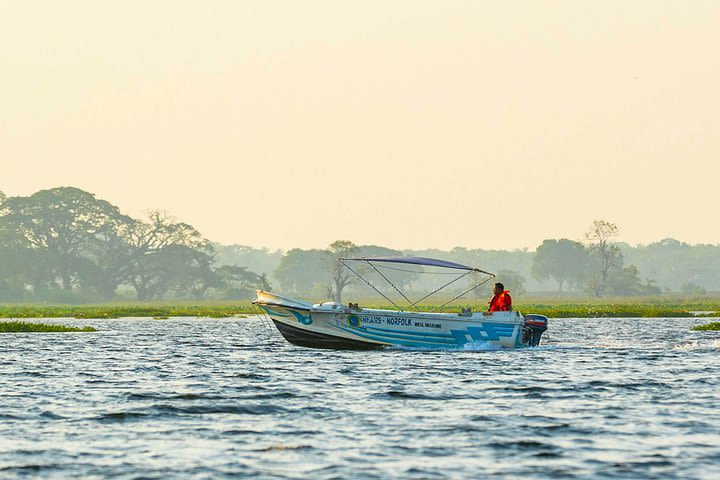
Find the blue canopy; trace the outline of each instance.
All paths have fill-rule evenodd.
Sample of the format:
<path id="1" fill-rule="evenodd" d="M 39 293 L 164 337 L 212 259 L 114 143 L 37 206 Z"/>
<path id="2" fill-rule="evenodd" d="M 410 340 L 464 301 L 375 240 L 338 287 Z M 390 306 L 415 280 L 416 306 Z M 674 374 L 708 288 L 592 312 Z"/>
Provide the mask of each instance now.
<path id="1" fill-rule="evenodd" d="M 387 257 L 370 257 L 344 258 L 340 260 L 344 260 L 395 263 L 440 267 L 454 269 L 476 271 L 493 275 L 478 269 L 452 262 L 436 259 L 421 257 L 411 257 L 389 256 Z"/>

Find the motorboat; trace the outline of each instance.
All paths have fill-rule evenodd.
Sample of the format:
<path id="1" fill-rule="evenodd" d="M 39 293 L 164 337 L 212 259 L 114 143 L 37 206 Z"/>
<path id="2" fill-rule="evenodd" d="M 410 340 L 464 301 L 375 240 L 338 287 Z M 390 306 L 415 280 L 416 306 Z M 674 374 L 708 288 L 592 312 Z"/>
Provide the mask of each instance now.
<path id="1" fill-rule="evenodd" d="M 468 293 L 493 278 L 494 274 L 476 268 L 442 260 L 419 257 L 360 257 L 339 259 L 340 264 L 391 303 L 397 309 L 364 308 L 355 303 L 345 304 L 332 301 L 315 304 L 257 289 L 257 297 L 253 302 L 272 322 L 285 339 L 295 345 L 312 348 L 365 350 L 392 347 L 430 348 L 461 348 L 476 344 L 510 348 L 532 347 L 539 345 L 543 333 L 547 330 L 548 320 L 544 315 L 523 315 L 517 311 L 472 312 L 468 308 L 454 313 L 420 311 L 418 303 L 470 274 L 488 276 L 468 290 L 457 295 L 437 308 L 439 309 Z M 457 277 L 436 290 L 416 301 L 412 301 L 378 268 L 390 264 L 400 264 L 442 268 L 459 272 Z M 370 272 L 371 268 L 382 276 L 410 304 L 401 307 L 364 277 L 362 269 L 354 265 L 358 262 Z"/>

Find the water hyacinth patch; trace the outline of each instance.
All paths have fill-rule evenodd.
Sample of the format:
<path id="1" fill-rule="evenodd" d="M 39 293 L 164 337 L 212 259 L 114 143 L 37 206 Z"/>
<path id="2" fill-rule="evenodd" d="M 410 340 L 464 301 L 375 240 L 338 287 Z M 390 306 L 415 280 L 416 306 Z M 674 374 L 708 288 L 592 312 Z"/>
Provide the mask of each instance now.
<path id="1" fill-rule="evenodd" d="M 699 331 L 720 331 L 720 322 L 713 322 L 711 323 L 692 327 L 692 330 Z"/>
<path id="2" fill-rule="evenodd" d="M 70 305 L 0 305 L 0 318 L 63 318 L 96 319 L 126 318 L 131 317 L 165 319 L 176 317 L 219 318 L 242 317 L 257 314 L 258 310 L 249 302 L 245 301 L 227 303 L 201 303 L 185 304 L 181 303 Z M 535 313 L 554 318 L 655 318 L 688 317 L 713 317 L 720 316 L 720 305 L 717 300 L 704 303 L 684 303 L 668 301 L 639 301 L 632 299 L 608 299 L 589 301 L 585 299 L 571 300 L 541 300 L 537 298 L 518 298 L 513 308 L 523 313 Z M 449 313 L 460 312 L 461 308 L 470 308 L 474 311 L 487 311 L 487 300 L 474 300 L 454 303 L 440 307 L 440 303 L 419 305 L 418 310 L 427 312 L 434 311 Z M 392 305 L 375 301 L 364 302 L 360 299 L 362 306 L 370 308 L 395 309 Z"/>
<path id="3" fill-rule="evenodd" d="M 258 313 L 248 301 L 236 304 L 223 305 L 143 304 L 114 305 L 110 304 L 102 305 L 10 305 L 0 306 L 0 318 L 59 318 L 102 319 L 136 317 L 151 318 L 194 317 L 224 318 Z"/>
<path id="4" fill-rule="evenodd" d="M 96 332 L 97 330 L 90 326 L 81 327 L 76 327 L 61 325 L 56 325 L 26 322 L 0 322 L 0 333 L 38 332 Z"/>

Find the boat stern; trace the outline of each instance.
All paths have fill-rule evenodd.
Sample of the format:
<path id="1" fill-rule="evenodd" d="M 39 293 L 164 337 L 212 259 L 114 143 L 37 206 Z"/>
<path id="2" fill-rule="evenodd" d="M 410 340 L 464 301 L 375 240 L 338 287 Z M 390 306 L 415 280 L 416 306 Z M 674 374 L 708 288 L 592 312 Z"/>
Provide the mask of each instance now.
<path id="1" fill-rule="evenodd" d="M 524 322 L 522 334 L 521 343 L 528 346 L 539 346 L 542 334 L 548 329 L 548 317 L 536 314 L 526 314 L 524 317 Z"/>

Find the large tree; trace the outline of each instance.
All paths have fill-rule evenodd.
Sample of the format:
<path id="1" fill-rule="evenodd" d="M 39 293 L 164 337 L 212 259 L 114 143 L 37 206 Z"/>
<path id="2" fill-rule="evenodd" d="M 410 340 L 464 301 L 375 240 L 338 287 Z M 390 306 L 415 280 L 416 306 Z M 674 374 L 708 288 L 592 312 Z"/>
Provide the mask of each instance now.
<path id="1" fill-rule="evenodd" d="M 219 279 L 210 268 L 214 262 L 214 252 L 209 242 L 191 225 L 177 221 L 162 211 L 150 211 L 147 221 L 136 222 L 127 233 L 127 240 L 132 249 L 128 281 L 135 289 L 139 300 L 149 300 L 155 298 L 162 298 L 171 288 L 189 293 L 196 298 L 202 298 L 210 287 L 219 285 Z"/>
<path id="2" fill-rule="evenodd" d="M 32 272 L 38 268 L 41 261 L 38 255 L 32 253 L 43 253 L 39 250 L 29 250 L 25 245 L 22 238 L 15 229 L 0 217 L 0 301 L 23 301 L 25 292 L 25 286 L 31 284 L 33 279 Z M 41 286 L 47 283 L 49 279 L 36 282 Z"/>
<path id="3" fill-rule="evenodd" d="M 62 288 L 68 291 L 83 280 L 83 274 L 87 272 L 88 259 L 92 258 L 106 246 L 107 239 L 115 234 L 124 224 L 131 223 L 132 219 L 120 213 L 118 208 L 103 200 L 99 200 L 92 194 L 76 188 L 68 187 L 61 187 L 37 192 L 29 197 L 8 197 L 2 204 L 3 214 L 2 221 L 18 232 L 26 248 L 43 251 L 45 258 L 44 266 L 53 271 L 43 273 L 47 277 L 57 277 Z"/>
<path id="4" fill-rule="evenodd" d="M 277 268 L 274 273 L 274 276 L 280 283 L 281 288 L 285 291 L 294 293 L 302 297 L 310 297 L 316 284 L 327 284 L 327 272 L 326 265 L 327 251 L 318 249 L 307 250 L 297 249 L 290 249 L 282 258 Z"/>
<path id="5" fill-rule="evenodd" d="M 215 250 L 218 264 L 223 265 L 232 265 L 245 267 L 248 271 L 269 274 L 276 270 L 283 256 L 283 252 L 279 250 L 272 251 L 266 248 L 257 248 L 241 245 L 223 245 L 213 242 L 213 246 Z"/>
<path id="6" fill-rule="evenodd" d="M 661 289 L 654 284 L 657 283 L 653 280 L 646 279 L 644 284 L 640 279 L 639 271 L 635 265 L 630 265 L 624 268 L 611 270 L 608 276 L 607 289 L 608 294 L 620 296 L 653 295 L 661 293 Z"/>
<path id="7" fill-rule="evenodd" d="M 532 263 L 531 272 L 534 278 L 541 281 L 551 278 L 558 283 L 558 292 L 562 292 L 565 284 L 572 286 L 578 283 L 589 269 L 589 253 L 581 243 L 567 239 L 552 239 L 544 241 L 537 249 Z"/>
<path id="8" fill-rule="evenodd" d="M 76 188 L 61 187 L 38 192 L 28 197 L 7 197 L 0 192 L 0 299 L 22 300 L 28 295 L 40 300 L 51 298 L 67 301 L 96 297 L 105 300 L 111 299 L 120 285 L 132 286 L 141 300 L 159 299 L 170 292 L 202 299 L 211 288 L 225 288 L 224 278 L 215 269 L 215 252 L 211 244 L 191 225 L 178 221 L 160 211 L 151 211 L 146 220 L 136 220 L 120 213 L 118 208 L 92 194 Z M 269 288 L 265 276 L 256 277 L 258 284 Z"/>
<path id="9" fill-rule="evenodd" d="M 256 289 L 261 289 L 265 291 L 270 291 L 271 287 L 265 274 L 258 274 L 243 267 L 231 265 L 223 265 L 216 270 L 222 282 L 225 293 L 225 298 L 240 299 L 250 298 Z"/>
<path id="10" fill-rule="evenodd" d="M 334 298 L 335 302 L 342 303 L 342 291 L 355 280 L 354 274 L 347 269 L 339 259 L 351 257 L 357 254 L 360 248 L 352 242 L 345 240 L 338 240 L 329 245 L 327 252 L 327 264 L 330 275 Z"/>
<path id="11" fill-rule="evenodd" d="M 503 284 L 506 290 L 507 290 L 518 295 L 522 295 L 526 293 L 525 283 L 525 279 L 519 272 L 508 270 L 501 270 L 497 272 L 495 281 Z"/>
<path id="12" fill-rule="evenodd" d="M 171 247 L 175 252 L 176 259 L 174 263 L 175 269 L 177 290 L 182 293 L 187 293 L 195 299 L 200 299 L 204 298 L 209 288 L 213 287 L 218 288 L 224 286 L 220 276 L 212 267 L 214 259 L 211 245 L 206 245 L 205 248 L 193 248 L 189 246 L 181 245 L 175 245 Z"/>
<path id="13" fill-rule="evenodd" d="M 94 277 L 93 285 L 102 300 L 108 300 L 112 298 L 120 284 L 127 283 L 132 272 L 133 261 L 141 254 L 131 245 L 131 234 L 137 227 L 138 221 L 129 218 L 124 221 L 112 225 L 107 229 L 97 235 L 97 240 L 88 251 L 91 262 L 87 264 L 86 277 Z"/>
<path id="14" fill-rule="evenodd" d="M 604 220 L 595 220 L 588 231 L 585 236 L 587 248 L 597 262 L 598 270 L 595 275 L 590 275 L 588 284 L 590 289 L 596 296 L 600 297 L 607 294 L 607 290 L 608 276 L 613 269 L 621 269 L 624 263 L 622 254 L 618 245 L 611 240 L 619 234 L 618 226 Z"/>

